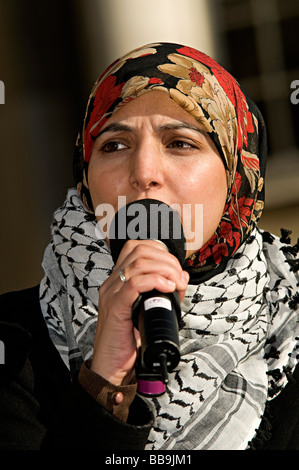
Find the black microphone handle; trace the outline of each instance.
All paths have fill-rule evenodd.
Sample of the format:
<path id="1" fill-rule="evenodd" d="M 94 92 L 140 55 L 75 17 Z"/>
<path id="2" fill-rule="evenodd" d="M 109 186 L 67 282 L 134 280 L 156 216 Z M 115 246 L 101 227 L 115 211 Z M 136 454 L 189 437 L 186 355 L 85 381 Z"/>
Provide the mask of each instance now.
<path id="1" fill-rule="evenodd" d="M 141 339 L 141 366 L 144 366 L 147 370 L 161 373 L 162 380 L 165 384 L 168 379 L 168 372 L 171 372 L 178 364 L 180 360 L 179 333 L 179 323 L 181 316 L 181 311 L 179 301 L 179 296 L 177 291 L 165 294 L 153 289 L 152 291 L 141 294 L 135 302 L 132 309 L 132 318 L 134 326 L 139 330 Z"/>

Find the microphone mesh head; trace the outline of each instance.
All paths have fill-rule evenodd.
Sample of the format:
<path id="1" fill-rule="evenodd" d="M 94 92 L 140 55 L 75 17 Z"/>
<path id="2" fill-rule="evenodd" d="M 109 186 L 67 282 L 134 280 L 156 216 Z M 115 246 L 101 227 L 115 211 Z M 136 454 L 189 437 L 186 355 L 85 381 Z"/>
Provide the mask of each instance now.
<path id="1" fill-rule="evenodd" d="M 110 247 L 112 256 L 114 263 L 117 261 L 119 254 L 127 240 L 133 239 L 140 240 L 157 240 L 163 242 L 167 247 L 170 253 L 177 257 L 182 266 L 185 259 L 185 238 L 181 222 L 178 213 L 165 203 L 154 199 L 143 199 L 132 202 L 121 208 L 116 214 L 111 224 L 109 234 Z"/>

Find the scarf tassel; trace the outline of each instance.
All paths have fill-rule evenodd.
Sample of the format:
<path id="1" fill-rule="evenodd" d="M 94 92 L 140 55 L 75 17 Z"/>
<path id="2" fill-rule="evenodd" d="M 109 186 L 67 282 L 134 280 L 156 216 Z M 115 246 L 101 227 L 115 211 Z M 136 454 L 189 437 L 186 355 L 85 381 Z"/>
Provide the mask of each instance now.
<path id="1" fill-rule="evenodd" d="M 264 414 L 263 414 L 261 423 L 258 429 L 255 430 L 256 432 L 255 436 L 248 444 L 247 450 L 262 450 L 270 439 L 271 439 L 272 435 L 271 430 L 272 432 L 272 426 L 271 422 L 273 418 L 270 412 L 269 403 L 266 403 Z"/>

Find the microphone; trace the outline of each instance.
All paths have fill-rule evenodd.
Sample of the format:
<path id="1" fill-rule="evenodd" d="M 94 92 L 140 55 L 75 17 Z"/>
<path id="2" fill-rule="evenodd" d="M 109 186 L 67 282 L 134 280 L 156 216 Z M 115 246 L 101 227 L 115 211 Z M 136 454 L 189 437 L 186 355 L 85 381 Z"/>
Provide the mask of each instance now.
<path id="1" fill-rule="evenodd" d="M 166 294 L 155 290 L 140 294 L 132 307 L 132 319 L 134 326 L 140 331 L 141 344 L 136 365 L 136 374 L 138 381 L 138 393 L 147 396 L 159 396 L 165 392 L 169 373 L 177 366 L 180 360 L 180 350 L 178 333 L 181 313 L 178 291 Z M 126 241 L 131 239 L 146 240 L 154 240 L 164 244 L 170 253 L 177 257 L 182 266 L 185 259 L 185 237 L 178 213 L 165 203 L 154 199 L 142 199 L 123 206 L 116 214 L 111 224 L 109 233 L 110 249 L 115 264 Z"/>

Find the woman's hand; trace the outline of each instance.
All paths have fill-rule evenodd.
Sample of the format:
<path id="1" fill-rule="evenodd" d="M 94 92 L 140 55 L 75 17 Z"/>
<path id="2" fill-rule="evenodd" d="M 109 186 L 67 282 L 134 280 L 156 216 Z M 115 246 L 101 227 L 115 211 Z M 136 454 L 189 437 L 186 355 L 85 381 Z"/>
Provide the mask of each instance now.
<path id="1" fill-rule="evenodd" d="M 138 297 L 140 293 L 146 292 L 156 289 L 161 292 L 166 293 L 178 290 L 181 302 L 184 297 L 189 277 L 188 273 L 183 271 L 177 258 L 170 254 L 162 244 L 156 241 L 148 240 L 130 240 L 123 247 L 114 270 L 111 275 L 102 285 L 99 292 L 99 312 L 98 321 L 94 344 L 94 349 L 91 369 L 113 384 L 118 385 L 128 384 L 134 376 L 134 368 L 140 343 L 139 333 L 134 327 L 132 321 L 132 307 L 134 302 Z M 121 268 L 126 278 L 126 282 L 121 281 L 118 268 Z"/>

